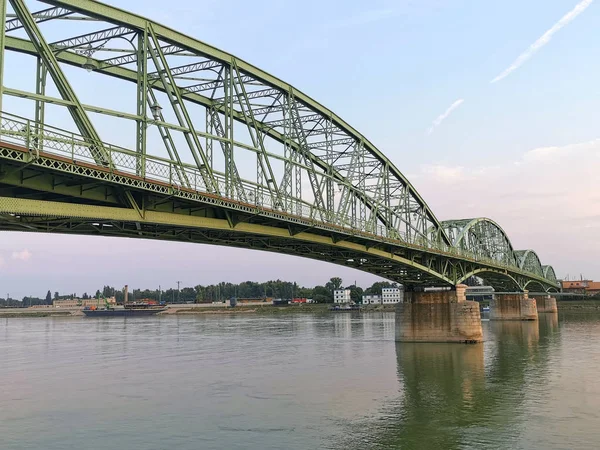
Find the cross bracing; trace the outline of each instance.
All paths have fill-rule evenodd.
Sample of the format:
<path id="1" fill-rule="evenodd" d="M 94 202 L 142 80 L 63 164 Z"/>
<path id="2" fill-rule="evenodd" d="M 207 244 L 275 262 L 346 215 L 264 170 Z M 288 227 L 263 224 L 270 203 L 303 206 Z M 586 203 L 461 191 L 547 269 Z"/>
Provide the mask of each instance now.
<path id="1" fill-rule="evenodd" d="M 391 259 L 410 250 L 409 263 L 387 265 L 370 259 L 359 267 L 408 284 L 457 283 L 487 264 L 491 278 L 502 272 L 515 271 L 509 278 L 522 287 L 528 274 L 536 276 L 550 288 L 555 282 L 546 283 L 546 272 L 530 264 L 520 265 L 503 230 L 491 221 L 440 223 L 412 185 L 377 147 L 333 112 L 281 80 L 225 52 L 139 16 L 95 1 L 47 1 L 0 0 L 2 11 L 8 14 L 0 41 L 3 54 L 27 55 L 37 62 L 37 80 L 30 90 L 11 86 L 8 75 L 12 67 L 4 62 L 2 89 L 0 141 L 4 143 L 1 159 L 20 173 L 35 171 L 29 179 L 0 178 L 12 195 L 20 195 L 20 189 L 43 192 L 57 201 L 90 202 L 83 193 L 97 192 L 99 184 L 106 192 L 104 203 L 133 209 L 141 218 L 159 203 L 198 202 L 186 209 L 192 215 L 212 204 L 212 214 L 223 218 L 234 231 L 240 224 L 275 220 L 292 237 L 310 228 L 329 235 L 334 243 L 352 241 L 369 242 L 366 248 L 385 248 Z M 80 196 L 57 196 L 40 182 L 50 174 L 70 178 L 69 185 L 85 184 L 86 176 L 94 188 L 80 188 Z M 90 72 L 89 79 L 111 84 L 110 92 L 132 94 L 101 105 L 91 93 L 84 69 Z M 70 113 L 71 124 L 58 123 L 48 113 L 47 108 L 63 108 Z M 18 115 L 6 106 L 18 103 Z M 348 258 L 346 262 L 363 261 L 361 257 Z M 101 129 L 96 123 L 115 124 Z M 122 134 L 112 130 L 133 130 Z"/>

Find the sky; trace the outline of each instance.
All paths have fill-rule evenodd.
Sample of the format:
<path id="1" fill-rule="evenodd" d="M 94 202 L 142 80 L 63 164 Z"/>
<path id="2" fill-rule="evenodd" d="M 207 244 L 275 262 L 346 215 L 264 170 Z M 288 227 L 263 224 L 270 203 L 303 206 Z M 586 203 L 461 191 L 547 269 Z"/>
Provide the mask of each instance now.
<path id="1" fill-rule="evenodd" d="M 231 53 L 292 84 L 338 114 L 380 148 L 410 180 L 440 220 L 489 216 L 504 228 L 516 249 L 535 248 L 543 264 L 553 265 L 558 276 L 600 278 L 600 133 L 598 118 L 600 103 L 600 33 L 600 0 L 543 0 L 488 2 L 461 0 L 370 1 L 245 1 L 183 0 L 170 2 L 167 10 L 159 0 L 114 0 L 108 3 L 146 16 Z M 324 284 L 330 277 L 341 276 L 346 284 L 370 285 L 377 277 L 350 269 L 289 256 L 211 246 L 121 239 L 15 233 L 0 235 L 0 271 L 4 272 L 4 287 L 11 296 L 45 295 L 46 290 L 82 293 L 105 285 L 147 287 L 206 284 L 224 281 L 287 279 L 306 285 Z"/>

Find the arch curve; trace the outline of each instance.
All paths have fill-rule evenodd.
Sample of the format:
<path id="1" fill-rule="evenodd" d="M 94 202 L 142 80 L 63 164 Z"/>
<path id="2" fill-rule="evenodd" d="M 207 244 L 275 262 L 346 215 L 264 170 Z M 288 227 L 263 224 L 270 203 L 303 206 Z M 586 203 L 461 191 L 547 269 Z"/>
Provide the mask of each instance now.
<path id="1" fill-rule="evenodd" d="M 231 229 L 249 224 L 273 227 L 287 239 L 299 240 L 299 235 L 310 228 L 324 240 L 360 245 L 404 258 L 405 267 L 394 274 L 395 268 L 372 265 L 379 274 L 402 278 L 408 283 L 454 283 L 467 271 L 510 280 L 524 285 L 529 278 L 545 283 L 544 275 L 556 278 L 553 270 L 542 268 L 535 252 L 517 254 L 503 228 L 487 217 L 440 222 L 414 187 L 383 152 L 334 112 L 284 81 L 231 54 L 141 16 L 94 0 L 30 0 L 31 5 L 41 3 L 55 6 L 32 13 L 24 2 L 11 1 L 14 17 L 6 22 L 2 50 L 34 56 L 38 62 L 37 86 L 29 92 L 2 87 L 4 94 L 37 102 L 35 121 L 2 112 L 9 144 L 0 157 L 19 164 L 34 145 L 45 156 L 25 165 L 40 167 L 44 176 L 56 170 L 68 174 L 83 185 L 94 179 L 99 192 L 90 189 L 80 201 L 138 211 L 140 202 L 161 213 L 168 209 L 185 215 L 226 220 Z M 130 104 L 116 103 L 112 109 L 85 100 L 90 81 L 68 80 L 63 65 L 93 72 L 92 76 L 117 85 L 103 88 L 119 92 L 124 83 L 131 89 Z M 62 195 L 37 180 L 28 187 L 43 192 L 46 205 L 56 195 L 64 202 L 72 192 Z M 61 125 L 67 115 L 42 113 L 44 103 L 67 108 L 72 120 L 69 125 Z M 63 99 L 53 98 L 39 92 L 47 73 Z M 127 122 L 136 139 L 118 131 L 108 120 Z M 341 264 L 364 260 L 353 246 Z M 104 182 L 120 193 L 113 196 L 99 193 Z M 72 14 L 82 21 L 53 22 Z M 34 123 L 41 135 L 32 140 L 30 132 Z M 104 115 L 101 122 L 87 113 L 91 113 Z M 215 242 L 234 245 L 223 237 Z M 126 185 L 127 199 L 119 192 Z M 286 253 L 284 244 L 278 250 Z"/>
<path id="2" fill-rule="evenodd" d="M 550 281 L 555 282 L 557 282 L 557 278 L 554 270 L 552 266 L 550 265 L 544 265 L 542 266 L 543 272 L 543 276 Z"/>
<path id="3" fill-rule="evenodd" d="M 184 128 L 189 139 L 199 132 L 206 114 L 205 129 L 211 148 L 222 149 L 224 156 L 220 167 L 212 167 L 215 161 L 197 140 L 189 144 L 191 155 L 170 156 L 171 160 L 195 159 L 194 170 L 200 172 L 203 189 L 245 202 L 249 196 L 284 212 L 317 219 L 332 225 L 349 227 L 411 243 L 435 247 L 448 247 L 450 243 L 435 215 L 414 187 L 390 159 L 363 135 L 332 111 L 286 82 L 235 56 L 187 35 L 136 14 L 95 1 L 81 2 L 77 0 L 44 0 L 48 4 L 105 22 L 106 29 L 73 37 L 62 35 L 58 29 L 49 44 L 59 51 L 55 55 L 57 61 L 75 67 L 94 66 L 94 73 L 140 85 L 139 70 L 148 70 L 149 90 L 168 97 L 174 95 L 176 107 L 191 117 L 170 130 L 171 134 Z M 8 32 L 5 49 L 35 56 L 37 49 L 32 43 Z M 238 154 L 245 150 L 254 160 L 248 167 L 258 167 L 250 176 L 228 159 L 235 149 Z M 117 56 L 102 49 L 112 47 L 123 35 L 134 45 L 134 51 Z M 244 142 L 233 140 L 233 123 L 242 125 L 243 132 L 236 131 L 236 136 L 243 136 Z M 138 54 L 148 54 L 148 69 L 143 69 Z M 90 47 L 86 55 L 79 51 L 80 41 Z M 178 54 L 185 54 L 185 66 L 175 60 Z M 148 115 L 148 105 L 141 104 L 140 115 Z M 205 114 L 194 117 L 192 112 L 203 107 Z M 141 48 L 143 40 L 133 39 L 147 34 L 148 42 Z M 187 181 L 184 177 L 178 181 L 184 188 Z M 190 84 L 190 79 L 203 80 L 198 84 Z"/>
<path id="4" fill-rule="evenodd" d="M 544 272 L 539 258 L 535 251 L 529 249 L 525 250 L 519 250 L 515 251 L 515 254 L 519 268 L 526 271 L 534 274 L 540 277 L 544 277 Z"/>
<path id="5" fill-rule="evenodd" d="M 466 274 L 459 281 L 460 284 L 472 276 L 477 276 L 482 278 L 496 289 L 500 289 L 504 291 L 523 291 L 523 286 L 511 274 L 504 271 L 496 270 L 489 268 L 480 268 Z"/>
<path id="6" fill-rule="evenodd" d="M 493 220 L 486 218 L 475 218 L 471 219 L 466 219 L 443 221 L 442 226 L 450 239 L 453 245 L 457 248 L 471 252 L 478 256 L 491 259 L 504 264 L 514 265 L 516 262 L 513 247 L 507 235 L 501 227 Z"/>
<path id="7" fill-rule="evenodd" d="M 536 280 L 529 280 L 525 285 L 525 289 L 531 292 L 546 292 L 546 287 L 540 282 Z"/>

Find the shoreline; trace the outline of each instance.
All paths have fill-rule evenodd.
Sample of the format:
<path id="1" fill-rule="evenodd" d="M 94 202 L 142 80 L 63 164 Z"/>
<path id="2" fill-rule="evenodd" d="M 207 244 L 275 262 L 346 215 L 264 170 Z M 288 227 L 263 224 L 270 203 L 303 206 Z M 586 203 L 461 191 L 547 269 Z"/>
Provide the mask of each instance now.
<path id="1" fill-rule="evenodd" d="M 264 305 L 239 305 L 233 308 L 229 307 L 203 304 L 193 305 L 174 305 L 169 307 L 167 311 L 157 314 L 157 317 L 179 315 L 221 315 L 252 314 L 264 316 L 269 315 L 324 314 L 336 314 L 347 313 L 347 311 L 330 311 L 332 304 L 309 304 L 282 306 Z M 0 318 L 45 318 L 49 317 L 74 318 L 84 316 L 81 309 L 58 310 L 53 308 L 7 308 L 0 310 Z M 590 299 L 586 300 L 557 300 L 559 312 L 570 312 L 589 313 L 600 312 L 600 299 Z M 368 305 L 359 310 L 350 312 L 355 313 L 393 312 L 396 305 Z"/>
<path id="2" fill-rule="evenodd" d="M 170 307 L 164 312 L 157 314 L 156 317 L 179 315 L 233 315 L 237 314 L 276 315 L 315 314 L 339 314 L 346 311 L 338 312 L 330 311 L 332 304 L 312 304 L 308 305 L 294 305 L 284 306 L 262 305 L 251 305 L 237 306 L 233 308 L 221 306 L 210 306 L 178 305 Z M 21 308 L 8 308 L 4 310 L 0 309 L 0 318 L 36 318 L 57 317 L 68 318 L 84 316 L 81 309 L 58 310 L 51 308 L 33 308 L 29 309 Z M 359 311 L 361 313 L 384 312 L 394 312 L 394 305 L 381 305 L 373 306 L 369 305 Z"/>

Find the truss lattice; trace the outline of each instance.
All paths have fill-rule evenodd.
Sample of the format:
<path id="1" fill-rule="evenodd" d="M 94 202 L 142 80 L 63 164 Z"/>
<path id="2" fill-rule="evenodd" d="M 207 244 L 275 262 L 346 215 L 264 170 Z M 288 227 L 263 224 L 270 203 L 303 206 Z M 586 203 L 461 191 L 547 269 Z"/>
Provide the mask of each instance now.
<path id="1" fill-rule="evenodd" d="M 487 219 L 440 222 L 411 184 L 380 150 L 336 114 L 280 79 L 214 47 L 139 16 L 92 0 L 46 0 L 42 1 L 0 0 L 0 12 L 4 25 L 0 33 L 0 148 L 4 164 L 31 176 L 13 180 L 9 174 L 0 179 L 12 196 L 22 195 L 15 188 L 44 192 L 42 179 L 67 177 L 66 185 L 80 184 L 80 196 L 60 197 L 59 202 L 90 201 L 85 197 L 103 187 L 107 204 L 114 200 L 140 214 L 170 202 L 174 213 L 185 206 L 188 215 L 201 214 L 223 217 L 233 230 L 239 222 L 277 221 L 270 225 L 288 230 L 290 238 L 308 229 L 318 230 L 335 244 L 344 239 L 404 260 L 404 268 L 383 266 L 355 255 L 344 261 L 408 284 L 455 283 L 484 266 L 495 274 L 512 272 L 514 278 L 532 276 L 551 287 L 557 283 L 552 269 L 542 268 L 535 253 L 515 253 L 502 227 Z M 25 89 L 17 76 L 26 58 L 32 61 L 36 77 L 30 89 Z M 47 195 L 56 195 L 55 181 Z"/>

